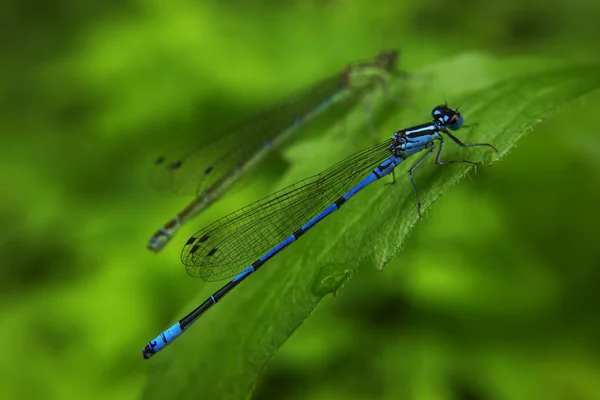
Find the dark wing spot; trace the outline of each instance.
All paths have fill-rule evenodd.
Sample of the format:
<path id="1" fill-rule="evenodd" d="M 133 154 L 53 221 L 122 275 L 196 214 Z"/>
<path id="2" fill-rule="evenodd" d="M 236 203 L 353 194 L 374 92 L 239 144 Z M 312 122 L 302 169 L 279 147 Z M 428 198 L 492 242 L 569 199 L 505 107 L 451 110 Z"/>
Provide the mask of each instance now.
<path id="1" fill-rule="evenodd" d="M 204 172 L 206 174 L 210 173 L 213 169 L 213 166 L 209 166 Z"/>
<path id="2" fill-rule="evenodd" d="M 209 238 L 208 234 L 205 234 L 205 235 L 201 237 L 198 241 L 199 242 L 205 242 Z"/>
<path id="3" fill-rule="evenodd" d="M 190 251 L 190 254 L 194 254 L 199 248 L 200 247 L 199 245 L 195 245 L 195 247 L 194 245 Z"/>
<path id="4" fill-rule="evenodd" d="M 207 256 L 211 256 L 215 254 L 217 250 L 217 248 L 212 248 L 207 254 Z"/>
<path id="5" fill-rule="evenodd" d="M 182 161 L 180 160 L 178 161 L 176 161 L 169 165 L 169 168 L 172 169 L 177 169 L 182 165 Z"/>
<path id="6" fill-rule="evenodd" d="M 155 164 L 158 165 L 162 164 L 164 162 L 165 158 L 164 156 L 162 156 L 158 157 L 155 161 Z"/>
<path id="7" fill-rule="evenodd" d="M 195 241 L 195 237 L 190 237 L 186 243 L 186 247 L 188 245 L 190 245 Z"/>

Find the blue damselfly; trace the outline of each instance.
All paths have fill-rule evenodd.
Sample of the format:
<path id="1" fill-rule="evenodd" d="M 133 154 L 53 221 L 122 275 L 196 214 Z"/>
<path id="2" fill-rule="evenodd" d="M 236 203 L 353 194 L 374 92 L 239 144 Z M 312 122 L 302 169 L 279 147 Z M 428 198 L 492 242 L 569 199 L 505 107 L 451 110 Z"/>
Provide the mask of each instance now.
<path id="1" fill-rule="evenodd" d="M 151 251 L 158 252 L 165 246 L 184 223 L 205 210 L 223 195 L 238 179 L 267 155 L 273 147 L 278 145 L 303 125 L 335 104 L 343 102 L 353 96 L 372 89 L 374 86 L 381 85 L 387 90 L 387 82 L 397 63 L 398 51 L 384 51 L 372 60 L 351 63 L 342 72 L 321 81 L 305 91 L 288 98 L 267 110 L 225 131 L 212 143 L 201 143 L 175 157 L 162 156 L 156 159 L 152 179 L 154 186 L 160 189 L 177 194 L 195 194 L 195 199 L 173 218 L 159 229 L 149 241 L 147 246 Z"/>
<path id="2" fill-rule="evenodd" d="M 391 138 L 380 144 L 370 147 L 347 158 L 319 174 L 283 189 L 220 219 L 193 235 L 186 243 L 182 251 L 181 258 L 189 275 L 211 281 L 235 277 L 190 313 L 150 342 L 143 350 L 144 359 L 149 358 L 172 342 L 188 328 L 205 312 L 270 259 L 286 247 L 297 240 L 316 224 L 335 211 L 362 189 L 386 175 L 393 174 L 395 168 L 413 154 L 425 151 L 424 155 L 407 171 L 417 202 L 417 212 L 421 217 L 421 203 L 412 175 L 414 170 L 435 151 L 435 142 L 439 141 L 435 158 L 435 164 L 466 163 L 477 166 L 476 162 L 465 160 L 440 160 L 445 135 L 461 147 L 487 146 L 497 151 L 495 147 L 487 143 L 464 144 L 448 130 L 455 131 L 463 127 L 463 118 L 457 109 L 450 108 L 446 105 L 439 105 L 432 110 L 433 121 L 398 131 Z"/>

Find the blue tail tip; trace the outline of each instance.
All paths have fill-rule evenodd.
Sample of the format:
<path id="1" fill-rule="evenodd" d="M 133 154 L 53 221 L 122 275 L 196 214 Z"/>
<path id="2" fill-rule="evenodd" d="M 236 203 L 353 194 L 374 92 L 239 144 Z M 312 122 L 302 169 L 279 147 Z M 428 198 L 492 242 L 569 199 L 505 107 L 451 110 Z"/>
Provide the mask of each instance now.
<path id="1" fill-rule="evenodd" d="M 155 353 L 155 351 L 152 345 L 152 343 L 147 344 L 145 347 L 142 351 L 143 359 L 146 360 L 151 358 Z"/>

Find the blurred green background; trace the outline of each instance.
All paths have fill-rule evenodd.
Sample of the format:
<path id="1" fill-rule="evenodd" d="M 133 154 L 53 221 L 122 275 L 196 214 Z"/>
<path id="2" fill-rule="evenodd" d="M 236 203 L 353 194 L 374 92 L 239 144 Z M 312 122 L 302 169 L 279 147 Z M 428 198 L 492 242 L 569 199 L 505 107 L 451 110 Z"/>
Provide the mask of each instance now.
<path id="1" fill-rule="evenodd" d="M 141 361 L 140 350 L 147 341 L 179 316 L 204 283 L 187 277 L 178 257 L 183 239 L 203 225 L 248 201 L 244 194 L 223 202 L 190 224 L 164 252 L 157 256 L 144 249 L 148 237 L 190 199 L 164 197 L 148 188 L 147 177 L 151 162 L 170 141 L 195 141 L 344 66 L 349 61 L 371 57 L 382 49 L 397 48 L 402 51 L 401 69 L 409 72 L 466 51 L 583 60 L 595 57 L 598 51 L 600 3 L 591 0 L 478 2 L 474 1 L 265 1 L 79 2 L 68 0 L 55 3 L 7 1 L 1 7 L 0 159 L 3 184 L 0 188 L 1 331 L 4 343 L 0 366 L 2 398 L 141 398 L 149 363 Z M 415 228 L 404 249 L 382 272 L 361 268 L 335 297 L 327 296 L 267 366 L 252 396 L 257 399 L 600 399 L 600 322 L 597 317 L 600 254 L 596 248 L 600 193 L 599 94 L 563 108 L 525 137 L 506 159 L 448 191 Z M 270 186 L 258 182 L 255 196 Z"/>

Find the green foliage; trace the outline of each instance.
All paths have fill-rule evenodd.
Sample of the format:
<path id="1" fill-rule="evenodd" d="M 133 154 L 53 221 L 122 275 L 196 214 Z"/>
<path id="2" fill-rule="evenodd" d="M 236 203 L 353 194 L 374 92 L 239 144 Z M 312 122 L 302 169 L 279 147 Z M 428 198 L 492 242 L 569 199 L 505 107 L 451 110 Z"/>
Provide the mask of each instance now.
<path id="1" fill-rule="evenodd" d="M 347 205 L 273 260 L 195 324 L 187 333 L 167 350 L 151 360 L 152 370 L 145 398 L 192 397 L 199 393 L 210 398 L 247 398 L 267 363 L 293 332 L 313 311 L 323 296 L 336 292 L 358 268 L 381 268 L 396 255 L 417 220 L 414 196 L 405 175 L 410 160 L 396 171 L 396 185 L 374 185 L 360 194 Z M 448 140 L 445 145 L 444 159 L 468 159 L 493 164 L 509 152 L 520 137 L 546 118 L 557 108 L 600 88 L 600 65 L 554 65 L 536 60 L 497 60 L 474 53 L 442 62 L 429 69 L 415 72 L 408 82 L 394 82 L 393 89 L 415 103 L 413 107 L 394 104 L 391 113 L 378 121 L 382 131 L 389 132 L 431 119 L 428 112 L 415 113 L 411 108 L 427 111 L 443 101 L 445 93 L 451 106 L 460 106 L 467 123 L 477 122 L 477 126 L 459 131 L 458 136 L 465 142 L 492 142 L 501 153 L 478 149 L 460 149 Z M 464 165 L 436 166 L 425 164 L 414 175 L 426 209 L 449 188 L 469 173 L 469 167 Z M 284 179 L 310 174 L 309 167 L 321 163 L 324 156 L 331 164 L 337 160 L 318 151 L 313 151 L 293 167 Z M 345 125 L 352 137 L 364 131 L 363 110 L 358 106 Z M 315 149 L 330 149 L 332 136 L 338 135 L 334 129 L 309 145 Z M 211 285 L 200 292 L 189 308 L 204 300 L 217 286 Z M 301 157 L 292 146 L 291 153 Z M 306 143 L 298 146 L 305 149 Z"/>
<path id="2" fill-rule="evenodd" d="M 583 94 L 597 86 L 598 0 L 508 0 L 500 2 L 383 0 L 231 1 L 64 1 L 47 4 L 7 0 L 0 15 L 0 135 L 0 227 L 0 327 L 4 344 L 0 367 L 3 396 L 9 398 L 71 399 L 163 397 L 289 399 L 466 399 L 531 400 L 600 399 L 600 359 L 597 352 L 600 257 L 597 244 L 600 196 L 599 93 Z M 178 341 L 149 362 L 141 361 L 142 345 L 221 285 L 188 278 L 178 258 L 185 239 L 199 228 L 269 192 L 320 171 L 375 140 L 359 105 L 349 116 L 329 112 L 268 159 L 241 191 L 233 192 L 187 226 L 160 256 L 144 250 L 149 236 L 190 200 L 156 195 L 147 185 L 148 167 L 164 147 L 210 139 L 224 127 L 343 67 L 347 61 L 368 58 L 387 48 L 399 48 L 409 80 L 393 83 L 398 104 L 376 97 L 373 121 L 380 141 L 398 129 L 428 120 L 430 108 L 446 99 L 479 126 L 457 132 L 465 142 L 487 140 L 500 147 L 501 155 L 484 149 L 459 149 L 448 141 L 445 155 L 493 163 L 512 148 L 510 156 L 490 169 L 484 165 L 431 206 L 434 199 L 468 170 L 465 166 L 422 165 L 414 175 L 427 211 L 417 224 L 414 199 L 404 173 L 409 163 L 398 168 L 396 185 L 374 184 L 272 261 L 206 315 Z M 569 103 L 548 118 L 547 112 Z M 513 142 L 535 124 L 531 133 Z"/>

